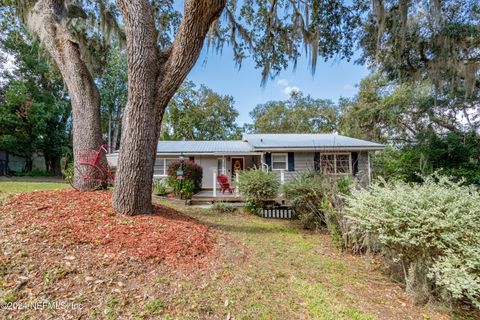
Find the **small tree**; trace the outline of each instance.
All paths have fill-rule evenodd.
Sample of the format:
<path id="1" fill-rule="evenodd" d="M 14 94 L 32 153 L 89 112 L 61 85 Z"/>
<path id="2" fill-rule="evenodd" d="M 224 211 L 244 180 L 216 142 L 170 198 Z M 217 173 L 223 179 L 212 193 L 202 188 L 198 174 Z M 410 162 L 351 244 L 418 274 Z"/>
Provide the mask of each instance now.
<path id="1" fill-rule="evenodd" d="M 257 168 L 253 168 L 240 173 L 238 185 L 239 191 L 245 198 L 250 208 L 253 213 L 258 213 L 259 209 L 263 207 L 268 201 L 277 196 L 280 184 L 275 174 L 271 171 L 264 171 Z"/>

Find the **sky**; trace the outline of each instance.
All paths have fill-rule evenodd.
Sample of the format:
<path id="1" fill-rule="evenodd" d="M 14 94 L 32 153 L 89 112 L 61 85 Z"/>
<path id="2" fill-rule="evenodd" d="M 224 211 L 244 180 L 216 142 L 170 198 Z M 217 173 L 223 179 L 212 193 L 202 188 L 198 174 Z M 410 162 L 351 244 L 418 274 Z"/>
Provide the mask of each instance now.
<path id="1" fill-rule="evenodd" d="M 298 90 L 315 98 L 330 99 L 336 103 L 340 97 L 353 97 L 358 90 L 358 85 L 361 79 L 368 75 L 368 71 L 366 67 L 354 63 L 352 58 L 351 62 L 343 61 L 318 62 L 315 75 L 310 72 L 307 59 L 300 59 L 296 69 L 290 68 L 282 72 L 277 78 L 268 81 L 265 87 L 261 87 L 261 69 L 255 69 L 255 64 L 251 59 L 244 60 L 240 69 L 236 68 L 231 49 L 226 46 L 221 54 L 212 49 L 204 48 L 200 57 L 187 78 L 198 85 L 203 84 L 220 94 L 233 96 L 235 103 L 235 108 L 239 111 L 238 124 L 242 125 L 251 122 L 249 113 L 257 104 L 261 104 L 271 100 L 286 100 L 292 91 Z"/>

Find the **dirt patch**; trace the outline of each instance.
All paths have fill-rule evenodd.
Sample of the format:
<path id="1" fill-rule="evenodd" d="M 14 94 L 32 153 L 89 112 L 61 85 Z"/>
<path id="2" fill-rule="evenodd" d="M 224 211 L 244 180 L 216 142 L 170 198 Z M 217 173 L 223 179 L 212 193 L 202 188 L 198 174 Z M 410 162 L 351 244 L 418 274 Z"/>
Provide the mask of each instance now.
<path id="1" fill-rule="evenodd" d="M 25 229 L 33 226 L 42 228 L 43 236 L 52 242 L 69 243 L 73 245 L 89 245 L 94 250 L 102 253 L 109 258 L 122 261 L 132 256 L 143 261 L 160 262 L 175 267 L 185 269 L 202 268 L 210 264 L 215 257 L 216 234 L 207 227 L 171 208 L 156 205 L 153 214 L 130 217 L 115 214 L 111 206 L 111 193 L 106 191 L 102 192 L 80 192 L 72 190 L 63 191 L 46 191 L 20 194 L 6 202 L 3 209 L 6 212 L 14 212 L 15 216 L 13 222 L 19 229 Z"/>

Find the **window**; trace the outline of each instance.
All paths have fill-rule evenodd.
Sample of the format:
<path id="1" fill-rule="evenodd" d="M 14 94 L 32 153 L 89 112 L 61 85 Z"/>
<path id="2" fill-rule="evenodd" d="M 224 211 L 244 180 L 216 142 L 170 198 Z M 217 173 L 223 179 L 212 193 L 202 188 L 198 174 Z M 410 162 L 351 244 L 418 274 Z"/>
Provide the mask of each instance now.
<path id="1" fill-rule="evenodd" d="M 168 172 L 168 167 L 171 163 L 180 160 L 176 158 L 157 158 L 155 163 L 154 170 L 154 175 L 157 176 L 167 176 Z"/>
<path id="2" fill-rule="evenodd" d="M 272 169 L 275 170 L 287 170 L 287 154 L 272 154 Z"/>
<path id="3" fill-rule="evenodd" d="M 320 164 L 322 172 L 326 174 L 336 174 L 340 175 L 347 174 L 351 174 L 351 153 L 345 153 L 341 154 L 320 154 Z"/>

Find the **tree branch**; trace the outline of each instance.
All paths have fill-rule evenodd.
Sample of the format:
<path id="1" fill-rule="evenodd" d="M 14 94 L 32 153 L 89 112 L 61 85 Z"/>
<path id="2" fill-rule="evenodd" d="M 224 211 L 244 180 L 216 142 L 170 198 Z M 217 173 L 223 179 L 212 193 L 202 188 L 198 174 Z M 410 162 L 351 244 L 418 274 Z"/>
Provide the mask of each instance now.
<path id="1" fill-rule="evenodd" d="M 185 2 L 184 15 L 177 34 L 173 43 L 167 59 L 160 69 L 160 73 L 157 82 L 157 94 L 156 105 L 159 109 L 157 112 L 157 126 L 160 127 L 162 116 L 166 105 L 186 77 L 189 72 L 196 62 L 203 46 L 205 38 L 211 25 L 220 15 L 226 4 L 226 0 L 191 0 Z"/>

